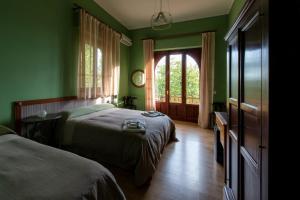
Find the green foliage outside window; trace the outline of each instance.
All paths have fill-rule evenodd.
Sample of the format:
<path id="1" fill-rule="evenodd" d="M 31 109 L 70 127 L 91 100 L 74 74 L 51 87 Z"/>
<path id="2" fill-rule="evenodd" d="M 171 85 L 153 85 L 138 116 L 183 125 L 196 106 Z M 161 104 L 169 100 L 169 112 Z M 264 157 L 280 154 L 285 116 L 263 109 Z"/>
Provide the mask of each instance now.
<path id="1" fill-rule="evenodd" d="M 200 75 L 199 72 L 199 68 L 197 64 L 193 58 L 187 55 L 186 78 L 186 103 L 189 104 L 199 104 L 199 85 L 200 87 L 199 80 Z"/>
<path id="2" fill-rule="evenodd" d="M 156 67 L 155 74 L 156 79 L 155 80 L 156 91 L 155 92 L 156 100 L 161 102 L 165 102 L 166 99 L 165 99 L 166 75 L 166 64 L 165 66 L 166 61 L 166 57 L 163 57 L 159 62 Z"/>
<path id="3" fill-rule="evenodd" d="M 170 58 L 170 102 L 173 103 L 181 103 L 182 101 L 182 55 L 180 54 L 178 55 L 171 55 Z"/>
<path id="4" fill-rule="evenodd" d="M 93 65 L 94 59 L 94 48 L 88 44 L 86 42 L 85 47 L 85 83 L 87 88 L 92 88 L 94 79 L 93 77 L 94 75 L 94 63 Z M 97 49 L 97 55 L 96 53 L 97 59 L 97 68 L 96 75 L 97 87 L 101 87 L 102 83 L 102 53 L 100 49 L 98 47 Z"/>
<path id="5" fill-rule="evenodd" d="M 199 71 L 199 67 L 193 58 L 188 55 L 186 57 L 186 104 L 199 104 L 199 78 L 200 76 Z M 182 71 L 181 56 L 177 55 L 173 55 L 175 56 L 170 56 L 170 102 L 177 103 L 182 103 Z M 156 88 L 155 92 L 156 96 L 156 100 L 161 102 L 165 102 L 166 78 L 166 57 L 163 57 L 158 63 L 156 67 L 155 74 L 155 84 Z"/>

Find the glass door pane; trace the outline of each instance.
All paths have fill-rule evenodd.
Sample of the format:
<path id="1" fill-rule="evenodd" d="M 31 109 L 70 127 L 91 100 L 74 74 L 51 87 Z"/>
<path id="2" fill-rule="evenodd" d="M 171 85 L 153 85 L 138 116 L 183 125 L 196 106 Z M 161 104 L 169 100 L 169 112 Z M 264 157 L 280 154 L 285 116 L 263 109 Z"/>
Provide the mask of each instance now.
<path id="1" fill-rule="evenodd" d="M 155 100 L 161 102 L 166 102 L 166 98 L 165 94 L 166 90 L 166 56 L 162 57 L 156 66 L 155 69 Z"/>
<path id="2" fill-rule="evenodd" d="M 186 103 L 189 104 L 199 104 L 199 79 L 200 75 L 199 71 L 199 67 L 195 60 L 190 56 L 188 55 L 186 55 Z"/>
<path id="3" fill-rule="evenodd" d="M 173 54 L 175 55 L 170 55 L 170 96 L 170 103 L 182 103 L 182 54 Z"/>

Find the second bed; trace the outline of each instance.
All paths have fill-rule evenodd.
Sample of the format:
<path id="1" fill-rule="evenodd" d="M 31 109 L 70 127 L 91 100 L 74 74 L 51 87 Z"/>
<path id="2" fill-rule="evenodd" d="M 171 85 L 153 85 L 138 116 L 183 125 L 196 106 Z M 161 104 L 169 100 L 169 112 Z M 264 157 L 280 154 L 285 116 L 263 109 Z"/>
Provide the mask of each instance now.
<path id="1" fill-rule="evenodd" d="M 143 116 L 141 111 L 118 108 L 111 104 L 101 104 L 99 105 L 83 107 L 64 112 L 65 120 L 61 127 L 60 140 L 61 146 L 71 149 L 75 153 L 96 160 L 101 163 L 106 163 L 117 166 L 124 169 L 132 169 L 134 172 L 134 181 L 137 186 L 142 185 L 152 178 L 165 146 L 172 141 L 176 141 L 175 128 L 174 122 L 167 116 L 149 117 Z M 122 129 L 125 120 L 141 120 L 145 122 L 145 131 L 137 131 L 133 132 Z"/>

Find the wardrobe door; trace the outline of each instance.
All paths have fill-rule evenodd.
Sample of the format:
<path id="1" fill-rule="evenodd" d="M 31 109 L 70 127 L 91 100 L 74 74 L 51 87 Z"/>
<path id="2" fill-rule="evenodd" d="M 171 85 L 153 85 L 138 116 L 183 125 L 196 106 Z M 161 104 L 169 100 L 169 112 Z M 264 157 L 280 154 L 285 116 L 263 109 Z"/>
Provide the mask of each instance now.
<path id="1" fill-rule="evenodd" d="M 241 39 L 241 65 L 240 104 L 240 148 L 240 199 L 245 200 L 257 200 L 261 199 L 260 183 L 261 159 L 261 154 L 262 122 L 261 118 L 262 92 L 261 83 L 262 85 L 262 78 L 261 74 L 262 68 L 262 28 L 259 14 L 257 11 L 248 21 L 242 28 L 240 33 Z"/>
<path id="2" fill-rule="evenodd" d="M 229 121 L 227 142 L 228 146 L 227 155 L 227 164 L 228 162 L 226 177 L 227 181 L 227 185 L 230 189 L 230 196 L 234 196 L 236 200 L 238 196 L 238 154 L 239 156 L 238 149 L 239 151 L 238 144 L 238 134 L 239 130 L 238 128 L 239 114 L 238 110 L 239 110 L 238 106 L 239 98 L 239 54 L 238 37 L 236 33 L 229 42 L 228 53 L 227 55 L 228 57 L 228 107 Z"/>

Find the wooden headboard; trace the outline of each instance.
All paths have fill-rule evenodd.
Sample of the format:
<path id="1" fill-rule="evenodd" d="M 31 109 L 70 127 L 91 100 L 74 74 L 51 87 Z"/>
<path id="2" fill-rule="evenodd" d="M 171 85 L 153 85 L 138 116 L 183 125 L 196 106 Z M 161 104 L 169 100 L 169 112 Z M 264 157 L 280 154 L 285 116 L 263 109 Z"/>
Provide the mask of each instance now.
<path id="1" fill-rule="evenodd" d="M 55 113 L 60 112 L 64 110 L 70 109 L 82 106 L 93 105 L 91 104 L 96 104 L 96 99 L 88 100 L 80 100 L 75 96 L 70 96 L 66 97 L 53 98 L 45 99 L 38 99 L 34 100 L 18 101 L 14 102 L 15 125 L 15 129 L 18 134 L 21 134 L 22 128 L 21 120 L 26 117 L 38 114 L 42 111 L 45 110 L 49 113 Z"/>

